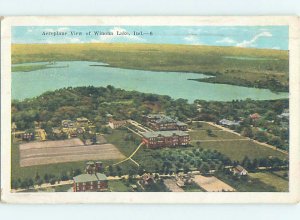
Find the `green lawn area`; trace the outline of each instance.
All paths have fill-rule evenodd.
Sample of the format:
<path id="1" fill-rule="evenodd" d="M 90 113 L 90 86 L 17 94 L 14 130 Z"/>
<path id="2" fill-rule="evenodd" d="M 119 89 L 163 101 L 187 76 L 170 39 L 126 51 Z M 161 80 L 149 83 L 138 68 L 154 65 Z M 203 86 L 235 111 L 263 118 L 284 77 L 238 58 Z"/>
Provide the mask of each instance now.
<path id="1" fill-rule="evenodd" d="M 28 65 L 12 66 L 12 67 L 11 71 L 14 72 L 28 72 L 37 70 L 44 69 L 48 68 L 46 64 L 42 65 L 36 64 L 38 65 Z"/>
<path id="2" fill-rule="evenodd" d="M 205 122 L 193 122 L 190 126 L 189 124 L 189 128 L 191 128 L 193 130 L 205 130 L 209 129 L 214 130 L 221 130 L 220 128 L 213 126 Z"/>
<path id="3" fill-rule="evenodd" d="M 206 192 L 200 188 L 197 184 L 193 183 L 194 184 L 187 185 L 183 187 L 184 191 L 187 192 Z"/>
<path id="4" fill-rule="evenodd" d="M 126 186 L 124 182 L 121 180 L 110 180 L 109 182 L 108 180 L 108 185 L 109 189 L 113 192 L 128 192 L 132 191 L 130 186 Z"/>
<path id="5" fill-rule="evenodd" d="M 289 182 L 286 180 L 273 174 L 269 172 L 260 172 L 256 173 L 249 173 L 249 176 L 253 178 L 258 179 L 266 184 L 270 185 L 276 188 L 277 191 L 282 192 L 288 192 L 289 190 Z"/>
<path id="6" fill-rule="evenodd" d="M 105 135 L 105 137 L 108 142 L 109 143 L 113 144 L 126 156 L 130 156 L 134 151 L 140 143 L 141 140 L 142 139 L 133 133 L 127 130 L 123 129 L 122 130 L 116 129 L 117 130 L 113 130 L 111 134 L 109 134 Z M 136 142 L 135 142 L 131 140 L 126 140 L 123 138 L 127 135 L 132 135 L 136 140 Z"/>
<path id="7" fill-rule="evenodd" d="M 243 141 L 242 140 L 238 140 L 236 141 L 232 141 L 224 142 L 226 141 L 212 142 L 204 142 L 200 143 L 200 147 L 204 148 L 205 149 L 216 150 L 223 154 L 227 156 L 232 160 L 237 160 L 241 161 L 246 156 L 247 156 L 251 159 L 258 158 L 262 158 L 271 156 L 280 158 L 281 159 L 288 159 L 288 155 L 286 155 L 280 152 L 257 144 L 251 141 L 247 140 Z"/>
<path id="8" fill-rule="evenodd" d="M 267 157 L 272 156 L 277 157 L 281 159 L 287 159 L 288 156 L 280 152 L 260 145 L 248 140 L 244 137 L 225 131 L 221 130 L 213 130 L 211 127 L 216 128 L 204 122 L 198 122 L 202 123 L 202 127 L 198 127 L 194 130 L 189 132 L 191 139 L 191 144 L 198 148 L 197 140 L 204 140 L 203 142 L 200 141 L 199 147 L 206 149 L 216 150 L 223 154 L 227 156 L 232 160 L 237 160 L 241 161 L 247 155 L 250 159 Z M 206 129 L 212 129 L 212 134 L 210 137 L 207 133 Z M 246 140 L 226 141 L 221 140 L 227 140 L 230 139 L 244 139 Z M 205 142 L 205 140 L 217 140 L 212 142 Z"/>
<path id="9" fill-rule="evenodd" d="M 66 184 L 68 185 L 64 185 L 53 187 L 55 190 L 55 192 L 66 192 L 71 188 L 74 186 L 71 184 Z"/>
<path id="10" fill-rule="evenodd" d="M 239 136 L 235 134 L 226 131 L 220 130 L 212 130 L 212 134 L 210 135 L 208 135 L 206 130 L 199 130 L 195 131 L 190 131 L 189 133 L 192 141 L 195 140 L 215 140 L 232 139 L 246 139 L 245 137 Z"/>
<path id="11" fill-rule="evenodd" d="M 289 174 L 288 170 L 282 170 L 278 171 L 272 171 L 272 175 L 273 174 L 284 179 L 288 180 L 289 178 L 288 174 Z"/>
<path id="12" fill-rule="evenodd" d="M 246 176 L 246 178 L 241 178 L 235 177 L 231 174 L 227 174 L 218 172 L 219 173 L 215 173 L 215 176 L 219 179 L 228 184 L 234 188 L 239 192 L 277 192 L 277 189 L 273 186 L 265 183 L 259 179 Z"/>

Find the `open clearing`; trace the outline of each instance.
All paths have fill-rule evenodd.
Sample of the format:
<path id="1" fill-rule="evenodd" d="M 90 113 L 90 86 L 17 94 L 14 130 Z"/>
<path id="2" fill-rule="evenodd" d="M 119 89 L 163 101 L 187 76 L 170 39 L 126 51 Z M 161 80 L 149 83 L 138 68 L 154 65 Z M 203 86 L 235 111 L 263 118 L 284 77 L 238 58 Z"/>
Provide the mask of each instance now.
<path id="1" fill-rule="evenodd" d="M 264 146 L 253 141 L 248 138 L 238 135 L 226 128 L 223 130 L 215 130 L 220 128 L 216 126 L 213 126 L 205 122 L 198 122 L 203 127 L 195 128 L 189 132 L 191 139 L 190 143 L 197 147 L 200 147 L 205 149 L 216 150 L 221 153 L 227 156 L 232 160 L 242 161 L 246 155 L 251 159 L 256 159 L 268 157 L 277 157 L 281 159 L 288 159 L 288 155 L 284 153 L 269 147 Z M 207 131 L 202 129 L 205 127 L 210 126 L 210 129 L 212 132 L 211 135 L 208 135 Z M 211 129 L 211 128 L 215 127 L 217 129 Z"/>
<path id="2" fill-rule="evenodd" d="M 249 140 L 237 140 L 235 141 L 226 141 L 206 142 L 200 143 L 200 147 L 204 148 L 205 149 L 216 150 L 221 153 L 227 156 L 232 160 L 236 160 L 241 161 L 243 160 L 245 156 L 247 156 L 251 159 L 256 159 L 268 157 L 272 156 L 273 157 L 277 157 L 281 159 L 288 159 L 288 155 L 286 155 L 280 152 L 257 144 Z"/>
<path id="3" fill-rule="evenodd" d="M 288 181 L 283 178 L 277 176 L 271 173 L 264 172 L 261 172 L 257 173 L 249 173 L 249 176 L 252 176 L 250 177 L 258 179 L 268 185 L 270 185 L 276 188 L 277 191 L 282 192 L 288 192 L 289 190 L 289 186 Z"/>
<path id="4" fill-rule="evenodd" d="M 235 139 L 247 139 L 247 138 L 225 131 L 222 130 L 212 131 L 212 134 L 210 135 L 207 134 L 207 131 L 201 130 L 196 130 L 198 131 L 193 131 L 189 132 L 190 136 L 192 140 L 218 140 Z"/>
<path id="5" fill-rule="evenodd" d="M 231 192 L 236 190 L 224 182 L 213 176 L 209 177 L 207 177 L 200 175 L 195 175 L 194 180 L 196 184 L 197 184 L 206 191 L 209 192 L 214 192 L 231 191 Z"/>
<path id="6" fill-rule="evenodd" d="M 28 143 L 20 145 L 20 166 L 23 167 L 38 165 L 59 163 L 89 160 L 116 160 L 126 158 L 115 146 L 111 144 L 93 145 L 83 145 L 79 139 L 70 139 L 72 140 L 54 141 L 40 142 Z M 73 143 L 77 145 L 69 145 Z"/>

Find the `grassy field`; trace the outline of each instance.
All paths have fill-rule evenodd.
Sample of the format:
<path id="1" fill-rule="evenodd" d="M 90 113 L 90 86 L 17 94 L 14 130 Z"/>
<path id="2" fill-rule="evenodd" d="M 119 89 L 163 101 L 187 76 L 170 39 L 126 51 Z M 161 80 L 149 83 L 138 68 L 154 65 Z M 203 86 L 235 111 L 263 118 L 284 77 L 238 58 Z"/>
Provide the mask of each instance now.
<path id="1" fill-rule="evenodd" d="M 218 131 L 212 130 L 212 135 L 208 135 L 206 130 L 197 130 L 189 132 L 192 141 L 193 140 L 218 140 L 235 139 L 247 139 L 244 137 L 242 137 L 232 133 L 226 132 L 228 131 L 216 130 Z"/>
<path id="2" fill-rule="evenodd" d="M 268 83 L 269 79 L 273 78 L 277 80 L 281 85 L 276 87 L 288 91 L 288 51 L 231 47 L 202 46 L 180 45 L 138 44 L 107 44 L 103 43 L 93 44 L 12 44 L 12 64 L 18 63 L 50 61 L 88 61 L 103 62 L 107 63 L 111 66 L 131 69 L 135 69 L 159 71 L 177 71 L 201 73 L 217 76 L 215 78 L 205 79 L 215 83 L 222 83 L 264 88 L 277 89 Z"/>
<path id="3" fill-rule="evenodd" d="M 24 65 L 19 66 L 12 66 L 12 72 L 28 72 L 37 70 L 44 69 L 48 68 L 47 65 Z"/>
<path id="4" fill-rule="evenodd" d="M 206 191 L 202 189 L 195 183 L 193 183 L 189 185 L 185 185 L 183 188 L 185 192 L 204 192 Z"/>
<path id="5" fill-rule="evenodd" d="M 129 192 L 131 191 L 131 187 L 126 186 L 121 180 L 110 180 L 109 182 L 108 180 L 108 184 L 109 190 L 111 190 L 113 192 Z"/>
<path id="6" fill-rule="evenodd" d="M 112 134 L 106 135 L 105 138 L 107 139 L 108 143 L 112 143 L 114 145 L 126 156 L 130 156 L 134 151 L 140 143 L 141 138 L 131 132 L 129 132 L 126 130 L 113 130 Z M 124 140 L 124 139 L 126 135 L 131 135 L 135 137 L 137 139 L 137 143 L 135 143 L 132 141 L 128 141 Z"/>
<path id="7" fill-rule="evenodd" d="M 241 161 L 247 155 L 250 159 L 267 157 L 271 156 L 280 158 L 281 159 L 287 159 L 288 156 L 278 151 L 262 146 L 251 141 L 246 138 L 226 131 L 220 130 L 216 127 L 210 125 L 204 122 L 201 122 L 201 127 L 197 126 L 193 123 L 194 126 L 192 131 L 189 132 L 191 139 L 191 144 L 197 147 L 201 147 L 205 149 L 216 150 L 223 154 L 227 156 L 232 160 L 236 160 Z M 212 135 L 208 135 L 206 130 L 209 129 L 212 131 Z M 209 140 L 210 142 L 205 142 Z M 239 140 L 244 139 L 246 140 Z M 200 141 L 203 140 L 203 142 Z"/>
<path id="8" fill-rule="evenodd" d="M 193 122 L 190 126 L 189 124 L 189 128 L 193 130 L 205 130 L 209 129 L 213 131 L 214 130 L 221 130 L 220 128 L 213 126 L 205 122 Z"/>
<path id="9" fill-rule="evenodd" d="M 270 185 L 276 188 L 277 191 L 282 192 L 288 192 L 289 190 L 289 182 L 285 179 L 277 176 L 271 173 L 267 172 L 260 172 L 258 173 L 249 173 L 249 176 L 253 178 L 258 179 L 266 184 Z"/>
<path id="10" fill-rule="evenodd" d="M 279 171 L 274 171 L 271 173 L 286 180 L 290 179 L 289 178 L 288 174 L 290 173 L 286 170 L 281 170 Z"/>
<path id="11" fill-rule="evenodd" d="M 286 159 L 289 157 L 288 156 L 278 151 L 273 150 L 269 148 L 265 147 L 262 146 L 247 140 L 246 141 L 238 140 L 237 141 L 233 141 L 227 142 L 223 141 L 215 142 L 204 142 L 200 144 L 200 148 L 201 147 L 205 149 L 216 150 L 223 154 L 227 156 L 232 160 L 236 160 L 241 161 L 246 156 L 247 156 L 251 159 L 258 158 L 262 158 L 271 156 L 280 158 L 281 159 Z"/>
<path id="12" fill-rule="evenodd" d="M 216 173 L 216 177 L 228 184 L 234 188 L 239 192 L 277 192 L 278 190 L 273 186 L 265 183 L 260 180 L 260 179 L 250 177 L 246 179 L 233 178 L 232 174 L 227 175 L 223 173 Z"/>

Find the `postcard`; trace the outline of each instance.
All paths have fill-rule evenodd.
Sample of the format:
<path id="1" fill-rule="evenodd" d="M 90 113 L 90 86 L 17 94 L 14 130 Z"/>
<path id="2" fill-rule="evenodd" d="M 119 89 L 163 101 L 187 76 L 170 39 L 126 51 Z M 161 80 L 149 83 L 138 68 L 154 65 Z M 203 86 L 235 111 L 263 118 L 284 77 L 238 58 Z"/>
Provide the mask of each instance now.
<path id="1" fill-rule="evenodd" d="M 300 50 L 300 18 L 291 16 L 269 17 L 184 17 L 3 17 L 1 21 L 1 201 L 7 203 L 294 203 L 300 200 L 299 90 L 300 86 L 299 56 Z"/>

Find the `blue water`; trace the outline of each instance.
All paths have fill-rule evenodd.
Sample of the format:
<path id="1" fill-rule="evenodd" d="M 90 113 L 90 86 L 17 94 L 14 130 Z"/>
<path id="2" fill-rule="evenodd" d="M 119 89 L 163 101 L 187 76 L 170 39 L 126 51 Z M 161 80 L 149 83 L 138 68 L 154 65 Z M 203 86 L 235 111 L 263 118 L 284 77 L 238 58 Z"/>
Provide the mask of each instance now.
<path id="1" fill-rule="evenodd" d="M 135 90 L 140 92 L 160 94 L 161 95 L 167 95 L 175 99 L 182 98 L 192 102 L 197 99 L 203 100 L 226 101 L 230 101 L 235 99 L 242 100 L 249 98 L 256 100 L 267 100 L 284 98 L 288 98 L 288 93 L 274 93 L 266 89 L 249 88 L 245 87 L 222 84 L 216 84 L 193 81 L 187 79 L 207 78 L 208 76 L 202 74 L 178 72 L 160 72 L 137 70 L 125 69 L 109 67 L 102 63 L 98 63 L 81 61 L 74 61 L 70 62 L 59 62 L 48 66 L 55 67 L 55 66 L 64 68 L 52 68 L 44 69 L 28 72 L 12 72 L 12 98 L 22 100 L 26 98 L 31 98 L 42 94 L 47 91 L 52 91 L 61 88 L 68 87 L 87 86 L 91 85 L 97 87 L 111 85 L 117 88 L 121 88 L 130 91 Z M 98 66 L 89 66 L 91 65 L 100 65 Z"/>

